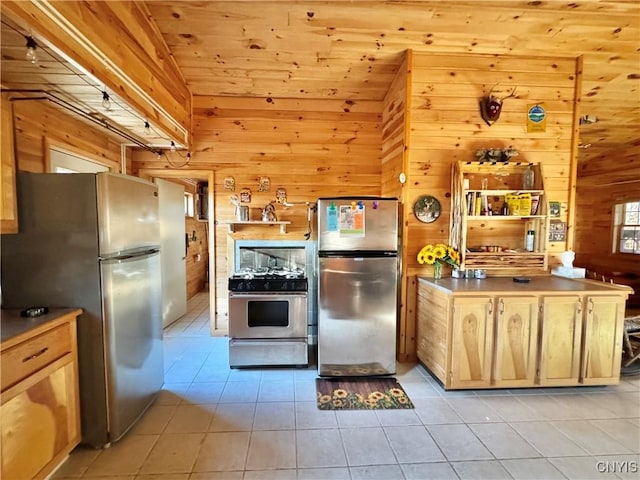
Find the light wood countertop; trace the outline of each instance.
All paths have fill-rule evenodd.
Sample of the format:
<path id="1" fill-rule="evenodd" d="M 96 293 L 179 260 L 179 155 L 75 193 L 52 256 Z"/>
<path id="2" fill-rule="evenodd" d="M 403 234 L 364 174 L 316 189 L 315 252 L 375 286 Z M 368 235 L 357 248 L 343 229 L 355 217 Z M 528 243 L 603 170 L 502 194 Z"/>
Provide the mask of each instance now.
<path id="1" fill-rule="evenodd" d="M 513 281 L 513 277 L 489 277 L 485 279 L 458 279 L 451 277 L 447 277 L 437 280 L 427 277 L 418 277 L 418 281 L 427 283 L 447 293 L 454 293 L 464 295 L 471 295 L 494 294 L 504 292 L 510 295 L 527 294 L 564 295 L 571 293 L 624 294 L 628 295 L 632 293 L 632 289 L 624 285 L 617 285 L 586 279 L 570 279 L 553 275 L 542 275 L 540 276 L 529 276 L 530 283 L 518 283 Z"/>
<path id="2" fill-rule="evenodd" d="M 48 313 L 37 317 L 22 317 L 20 313 L 22 309 L 4 309 L 0 310 L 0 341 L 6 349 L 7 345 L 5 342 L 13 344 L 19 342 L 25 335 L 30 336 L 37 334 L 47 323 L 55 321 L 69 314 L 80 315 L 83 310 L 76 308 L 50 308 Z"/>

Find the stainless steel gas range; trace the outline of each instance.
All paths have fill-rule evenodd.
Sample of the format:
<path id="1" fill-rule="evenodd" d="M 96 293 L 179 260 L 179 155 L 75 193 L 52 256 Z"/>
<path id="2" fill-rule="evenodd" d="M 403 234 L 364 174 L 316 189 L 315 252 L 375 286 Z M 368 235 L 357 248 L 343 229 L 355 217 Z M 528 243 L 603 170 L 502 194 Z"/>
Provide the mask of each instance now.
<path id="1" fill-rule="evenodd" d="M 229 362 L 231 367 L 274 366 L 307 366 L 309 362 L 309 282 L 307 274 L 307 254 L 305 245 L 280 245 L 269 242 L 265 245 L 244 246 L 237 249 L 236 272 L 228 279 L 229 301 Z"/>

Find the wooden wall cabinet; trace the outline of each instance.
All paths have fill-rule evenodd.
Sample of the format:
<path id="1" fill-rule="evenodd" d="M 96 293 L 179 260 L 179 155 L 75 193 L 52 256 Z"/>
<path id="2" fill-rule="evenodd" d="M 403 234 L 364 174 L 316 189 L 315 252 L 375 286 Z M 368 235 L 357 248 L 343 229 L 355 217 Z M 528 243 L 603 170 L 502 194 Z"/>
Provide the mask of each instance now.
<path id="1" fill-rule="evenodd" d="M 46 478 L 80 441 L 79 393 L 76 336 L 76 319 L 79 309 L 43 325 L 30 333 L 6 340 L 0 345 L 0 357 L 2 364 L 2 390 L 0 396 L 0 415 L 2 419 L 0 425 L 2 458 L 1 463 L 1 477 L 5 479 L 37 479 Z"/>
<path id="2" fill-rule="evenodd" d="M 545 194 L 542 182 L 542 172 L 539 164 L 508 162 L 456 162 L 452 176 L 453 186 L 450 243 L 461 252 L 461 268 L 495 270 L 514 269 L 547 270 L 546 240 L 548 225 Z M 526 248 L 527 231 L 534 231 L 533 247 L 529 252 Z M 523 178 L 527 171 L 533 175 L 533 184 L 523 189 Z M 503 207 L 514 197 L 522 197 L 518 200 L 506 212 Z M 525 195 L 530 199 L 526 207 Z"/>
<path id="3" fill-rule="evenodd" d="M 417 303 L 417 357 L 443 384 L 446 389 L 489 388 L 510 388 L 544 386 L 606 385 L 619 383 L 622 342 L 622 332 L 626 292 L 615 293 L 616 289 L 608 295 L 591 294 L 587 292 L 559 294 L 552 290 L 524 295 L 489 290 L 483 295 L 473 288 L 468 293 L 446 292 L 429 281 L 419 280 Z M 501 279 L 504 285 L 508 279 Z"/>

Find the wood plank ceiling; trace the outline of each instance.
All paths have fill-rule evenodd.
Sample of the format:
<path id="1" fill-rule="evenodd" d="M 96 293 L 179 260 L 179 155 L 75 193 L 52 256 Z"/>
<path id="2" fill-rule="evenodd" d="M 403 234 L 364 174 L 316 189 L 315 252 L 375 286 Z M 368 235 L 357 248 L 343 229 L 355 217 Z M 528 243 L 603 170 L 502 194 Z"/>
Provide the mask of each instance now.
<path id="1" fill-rule="evenodd" d="M 152 1 L 145 2 L 194 95 L 220 95 L 299 98 L 328 98 L 355 101 L 367 99 L 381 100 L 388 89 L 405 48 L 423 52 L 584 57 L 581 114 L 597 117 L 598 123 L 580 126 L 580 142 L 579 159 L 581 164 L 613 155 L 634 158 L 640 153 L 640 3 L 634 0 L 524 1 L 499 0 L 403 1 L 230 1 Z M 2 87 L 24 88 L 35 82 L 25 79 L 23 53 L 11 50 L 3 19 L 2 44 Z M 96 87 L 76 75 L 67 90 L 71 96 L 76 89 L 79 101 L 86 104 L 95 98 Z M 65 70 L 55 64 L 39 70 L 39 83 L 62 88 Z M 24 50 L 24 39 L 18 36 L 13 47 Z M 133 114 L 130 121 L 140 130 L 140 118 Z"/>

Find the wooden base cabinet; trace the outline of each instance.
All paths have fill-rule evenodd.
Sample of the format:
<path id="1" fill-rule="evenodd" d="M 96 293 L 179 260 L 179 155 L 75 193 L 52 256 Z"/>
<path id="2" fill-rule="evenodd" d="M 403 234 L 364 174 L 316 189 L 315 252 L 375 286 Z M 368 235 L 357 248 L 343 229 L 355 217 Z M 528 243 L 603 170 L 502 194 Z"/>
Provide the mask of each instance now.
<path id="1" fill-rule="evenodd" d="M 577 296 L 542 297 L 543 309 L 541 319 L 541 340 L 538 383 L 543 386 L 562 386 L 577 385 L 579 380 L 579 372 L 581 353 L 582 325 L 582 297 Z"/>
<path id="2" fill-rule="evenodd" d="M 531 296 L 516 296 L 512 297 L 500 297 L 497 301 L 495 346 L 493 376 L 493 385 L 497 387 L 510 387 L 529 386 L 534 383 L 536 372 L 538 344 L 538 298 Z"/>
<path id="3" fill-rule="evenodd" d="M 625 302 L 619 298 L 603 297 L 587 297 L 586 302 L 586 307 L 584 327 L 583 358 L 580 375 L 581 383 L 588 385 L 618 384 L 621 365 L 625 306 Z"/>
<path id="4" fill-rule="evenodd" d="M 450 381 L 452 388 L 465 388 L 488 387 L 491 381 L 491 369 L 493 349 L 493 300 L 488 298 L 453 298 L 452 339 Z"/>
<path id="5" fill-rule="evenodd" d="M 547 288 L 514 287 L 509 291 L 511 279 L 495 279 L 481 282 L 450 279 L 437 280 L 419 279 L 417 302 L 417 357 L 442 383 L 445 389 L 542 387 L 550 386 L 602 385 L 619 383 L 623 320 L 627 292 L 604 284 L 593 286 L 593 292 L 589 292 L 589 284 L 578 282 L 573 284 L 558 280 L 536 281 Z M 484 295 L 479 291 L 481 287 L 487 287 Z M 573 285 L 577 293 L 570 292 Z"/>
<path id="6" fill-rule="evenodd" d="M 79 399 L 76 339 L 76 312 L 35 330 L 33 336 L 27 335 L 25 340 L 15 342 L 11 339 L 2 343 L 0 354 L 3 366 L 10 365 L 19 370 L 12 369 L 10 377 L 3 375 L 3 388 L 0 398 L 1 432 L 1 478 L 7 480 L 46 478 L 80 441 Z"/>

